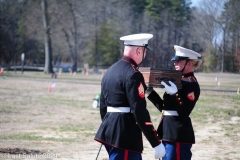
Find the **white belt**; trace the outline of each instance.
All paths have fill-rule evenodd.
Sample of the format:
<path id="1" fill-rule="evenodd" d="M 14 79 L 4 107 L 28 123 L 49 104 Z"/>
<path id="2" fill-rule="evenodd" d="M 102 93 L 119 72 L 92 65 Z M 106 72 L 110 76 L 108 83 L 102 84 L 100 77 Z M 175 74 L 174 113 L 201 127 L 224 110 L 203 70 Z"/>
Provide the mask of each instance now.
<path id="1" fill-rule="evenodd" d="M 108 106 L 107 108 L 107 112 L 117 112 L 130 113 L 131 112 L 130 107 L 110 107 Z"/>
<path id="2" fill-rule="evenodd" d="M 162 114 L 165 115 L 174 116 L 178 116 L 178 115 L 177 111 L 166 110 L 162 110 Z"/>

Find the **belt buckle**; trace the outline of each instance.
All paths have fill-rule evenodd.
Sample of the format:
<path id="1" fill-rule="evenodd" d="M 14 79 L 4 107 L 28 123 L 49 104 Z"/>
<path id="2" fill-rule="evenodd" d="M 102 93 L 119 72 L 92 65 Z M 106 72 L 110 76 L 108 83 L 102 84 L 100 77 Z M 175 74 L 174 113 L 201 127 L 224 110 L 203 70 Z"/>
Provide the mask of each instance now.
<path id="1" fill-rule="evenodd" d="M 162 110 L 162 115 L 164 115 L 165 110 Z"/>

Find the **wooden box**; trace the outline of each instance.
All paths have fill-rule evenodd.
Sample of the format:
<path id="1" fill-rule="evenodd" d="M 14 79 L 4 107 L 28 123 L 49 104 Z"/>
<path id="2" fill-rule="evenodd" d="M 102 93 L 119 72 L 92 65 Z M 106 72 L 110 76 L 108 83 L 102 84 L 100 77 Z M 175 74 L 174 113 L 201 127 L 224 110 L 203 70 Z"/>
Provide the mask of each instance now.
<path id="1" fill-rule="evenodd" d="M 173 70 L 165 70 L 157 68 L 154 68 L 140 67 L 139 70 L 143 75 L 146 85 L 149 87 L 164 88 L 164 87 L 161 83 L 161 81 L 163 81 L 169 85 L 168 81 L 172 81 L 177 87 L 179 89 L 181 89 L 182 88 L 181 81 L 182 74 L 181 71 Z"/>

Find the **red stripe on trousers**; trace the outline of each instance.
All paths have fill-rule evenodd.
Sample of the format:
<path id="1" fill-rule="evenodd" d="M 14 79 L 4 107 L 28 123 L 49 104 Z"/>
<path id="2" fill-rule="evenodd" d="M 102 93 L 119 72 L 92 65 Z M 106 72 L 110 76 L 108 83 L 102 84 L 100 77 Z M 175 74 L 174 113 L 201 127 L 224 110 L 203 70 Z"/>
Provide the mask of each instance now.
<path id="1" fill-rule="evenodd" d="M 180 143 L 178 142 L 176 142 L 176 160 L 180 160 Z"/>
<path id="2" fill-rule="evenodd" d="M 128 150 L 125 150 L 124 153 L 124 160 L 128 160 Z"/>

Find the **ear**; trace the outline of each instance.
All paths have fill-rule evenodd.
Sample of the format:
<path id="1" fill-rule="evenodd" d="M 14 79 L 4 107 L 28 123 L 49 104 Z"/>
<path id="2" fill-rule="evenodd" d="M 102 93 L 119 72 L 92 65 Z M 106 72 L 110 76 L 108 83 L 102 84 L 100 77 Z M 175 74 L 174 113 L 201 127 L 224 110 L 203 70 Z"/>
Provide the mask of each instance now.
<path id="1" fill-rule="evenodd" d="M 137 47 L 136 51 L 137 55 L 141 54 L 141 47 Z"/>

